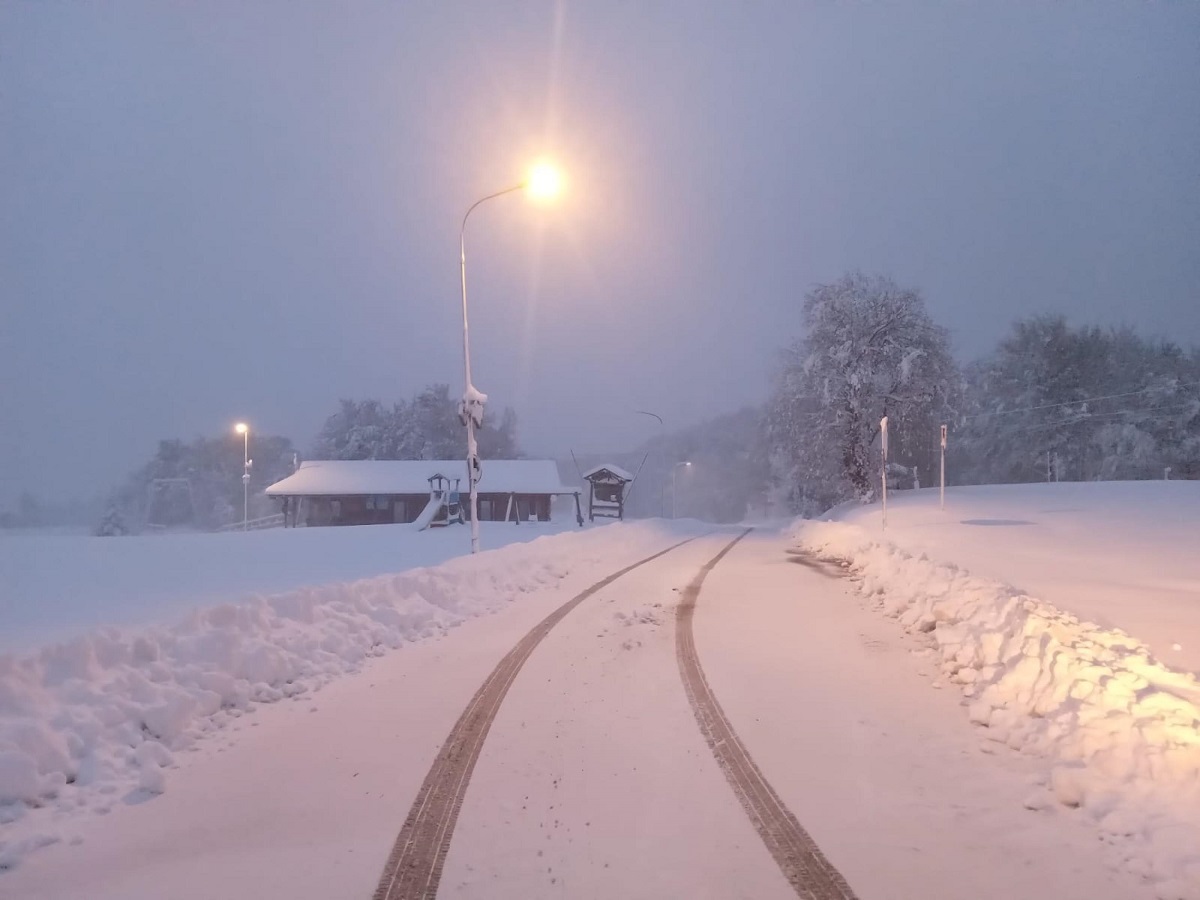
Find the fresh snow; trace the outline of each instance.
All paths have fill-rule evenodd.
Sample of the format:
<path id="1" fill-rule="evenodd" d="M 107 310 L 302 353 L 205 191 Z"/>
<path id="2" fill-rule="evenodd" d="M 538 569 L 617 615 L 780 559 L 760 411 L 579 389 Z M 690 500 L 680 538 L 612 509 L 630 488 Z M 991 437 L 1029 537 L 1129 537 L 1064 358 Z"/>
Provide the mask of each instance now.
<path id="1" fill-rule="evenodd" d="M 1200 566 L 1194 549 L 1200 530 L 1200 485 L 1189 483 L 1132 483 L 1124 484 L 1063 484 L 949 490 L 945 511 L 939 510 L 936 490 L 900 495 L 891 506 L 885 532 L 877 508 L 843 506 L 836 521 L 799 523 L 793 535 L 800 545 L 822 556 L 845 561 L 860 590 L 912 634 L 921 635 L 940 664 L 941 676 L 962 689 L 970 720 L 986 728 L 990 739 L 1046 760 L 1044 784 L 1024 800 L 1032 810 L 1054 803 L 1081 810 L 1127 870 L 1155 882 L 1159 898 L 1200 898 L 1200 684 L 1191 670 L 1200 641 Z M 1154 648 L 1140 640 L 1143 630 L 1157 639 Z"/>
<path id="2" fill-rule="evenodd" d="M 373 525 L 369 526 L 281 529 L 220 533 L 177 533 L 122 537 L 27 533 L 0 537 L 0 653 L 32 649 L 46 643 L 76 637 L 100 625 L 124 626 L 175 622 L 191 609 L 323 584 L 343 582 L 423 566 L 436 565 L 468 551 L 469 531 L 459 525 L 429 530 L 414 539 L 410 525 Z M 491 548 L 577 528 L 573 516 L 551 523 L 481 523 L 482 545 Z"/>
<path id="3" fill-rule="evenodd" d="M 195 610 L 177 624 L 101 629 L 28 655 L 0 655 L 0 822 L 28 820 L 14 838 L 0 832 L 0 868 L 13 865 L 45 834 L 36 830 L 51 818 L 86 810 L 108 814 L 118 798 L 137 803 L 165 789 L 164 769 L 173 766 L 178 755 L 265 703 L 306 695 L 389 650 L 446 631 L 470 617 L 491 613 L 532 592 L 553 594 L 567 576 L 607 574 L 614 558 L 635 557 L 646 544 L 665 543 L 668 537 L 651 526 L 630 525 L 549 536 L 490 554 L 464 557 L 442 565 L 337 584 L 306 588 Z M 402 528 L 412 544 L 421 536 Z"/>
<path id="4" fill-rule="evenodd" d="M 954 562 L 976 574 L 1003 581 L 1106 628 L 1120 628 L 1146 643 L 1164 664 L 1200 675 L 1200 524 L 1200 481 L 1144 481 L 954 487 L 947 490 L 945 512 L 938 508 L 937 489 L 889 493 L 887 540 L 911 551 Z M 839 518 L 881 533 L 879 505 L 848 504 L 839 509 Z"/>
<path id="5" fill-rule="evenodd" d="M 1075 518 L 1094 524 L 1103 499 L 1134 554 L 1153 539 L 1159 573 L 1176 583 L 1188 569 L 1169 570 L 1170 544 L 1187 544 L 1188 521 L 1144 538 L 1132 506 L 1186 506 L 1151 494 L 1157 487 L 1085 486 L 1067 503 L 1038 506 L 1033 487 L 950 493 L 947 515 L 922 494 L 897 496 L 886 536 L 879 533 L 877 507 L 839 511 L 844 520 L 752 533 L 710 573 L 697 606 L 694 637 L 707 679 L 759 768 L 863 899 L 986 900 L 1022 896 L 1077 900 L 1198 898 L 1195 680 L 1158 664 L 1137 641 L 1055 609 L 1059 601 L 932 561 L 900 546 L 922 516 L 946 560 L 970 555 L 972 535 L 986 531 L 999 578 L 1025 557 L 1002 542 L 1032 526 L 954 525 L 974 518 L 1039 521 L 1039 509 L 1080 508 Z M 443 737 L 493 666 L 535 623 L 601 576 L 711 527 L 658 521 L 587 528 L 433 565 L 441 535 L 401 527 L 313 529 L 302 553 L 341 558 L 348 579 L 309 588 L 282 584 L 304 560 L 267 551 L 260 578 L 283 586 L 253 596 L 242 581 L 220 602 L 163 621 L 161 604 L 127 609 L 128 626 L 91 630 L 71 641 L 0 658 L 0 790 L 22 799 L 0 805 L 0 898 L 117 900 L 367 896 Z M 673 655 L 678 593 L 735 532 L 718 530 L 634 572 L 589 598 L 552 630 L 516 680 L 489 734 L 466 797 L 438 895 L 463 898 L 730 896 L 793 897 L 743 814 L 693 720 Z M 852 561 L 849 580 L 815 572 L 786 553 L 798 542 Z M 355 579 L 385 532 L 392 560 L 430 558 L 430 566 Z M 1064 559 L 1083 566 L 1089 549 L 1077 540 L 1064 545 Z M 527 526 L 496 526 L 492 543 Z M 1055 571 L 1064 590 L 1074 584 L 1071 571 Z"/>

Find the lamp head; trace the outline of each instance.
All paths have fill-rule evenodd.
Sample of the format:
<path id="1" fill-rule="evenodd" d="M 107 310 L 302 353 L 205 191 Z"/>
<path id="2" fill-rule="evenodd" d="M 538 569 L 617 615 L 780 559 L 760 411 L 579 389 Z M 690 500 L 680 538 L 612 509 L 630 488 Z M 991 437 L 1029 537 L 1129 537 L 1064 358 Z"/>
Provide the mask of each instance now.
<path id="1" fill-rule="evenodd" d="M 523 185 L 533 199 L 543 201 L 553 200 L 562 192 L 562 177 L 560 171 L 552 165 L 544 161 L 536 164 L 532 167 Z"/>

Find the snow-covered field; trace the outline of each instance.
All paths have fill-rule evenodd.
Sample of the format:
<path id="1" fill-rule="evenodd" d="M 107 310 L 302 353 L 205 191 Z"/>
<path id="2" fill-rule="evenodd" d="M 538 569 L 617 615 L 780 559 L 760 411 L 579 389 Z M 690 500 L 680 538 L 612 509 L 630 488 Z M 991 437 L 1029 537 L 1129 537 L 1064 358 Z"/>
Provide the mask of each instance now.
<path id="1" fill-rule="evenodd" d="M 1033 809 L 1056 801 L 1089 817 L 1125 868 L 1154 881 L 1161 898 L 1200 898 L 1200 685 L 1196 677 L 1200 631 L 1200 483 L 1064 484 L 952 489 L 943 512 L 935 490 L 893 496 L 885 532 L 878 507 L 841 507 L 832 521 L 799 524 L 794 537 L 804 548 L 847 563 L 861 591 L 912 634 L 923 635 L 946 680 L 962 688 L 972 721 L 987 728 L 991 739 L 1048 760 L 1044 787 L 1024 800 Z"/>
<path id="2" fill-rule="evenodd" d="M 464 553 L 470 544 L 466 528 L 456 526 L 417 533 L 407 525 L 384 525 L 347 528 L 279 529 L 238 533 L 180 533 L 104 539 L 75 533 L 0 532 L 0 652 L 14 652 L 77 636 L 99 625 L 130 625 L 173 622 L 190 609 L 320 584 L 342 582 L 422 566 L 434 565 Z M 483 547 L 493 548 L 575 528 L 573 521 L 538 524 L 481 523 Z"/>

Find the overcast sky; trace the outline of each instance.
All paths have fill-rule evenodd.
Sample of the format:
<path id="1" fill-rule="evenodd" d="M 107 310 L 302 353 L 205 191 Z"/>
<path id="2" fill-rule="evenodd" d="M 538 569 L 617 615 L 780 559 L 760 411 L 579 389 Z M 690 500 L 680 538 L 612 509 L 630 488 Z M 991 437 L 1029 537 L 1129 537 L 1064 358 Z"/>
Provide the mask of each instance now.
<path id="1" fill-rule="evenodd" d="M 514 194 L 473 213 L 467 235 L 474 379 L 496 405 L 517 407 L 523 446 L 533 454 L 620 449 L 650 436 L 656 423 L 631 411 L 654 410 L 672 427 L 765 398 L 776 350 L 797 334 L 804 291 L 855 267 L 919 287 L 964 359 L 987 351 L 1016 317 L 1053 310 L 1078 323 L 1133 324 L 1145 333 L 1200 344 L 1200 3 L 988 3 L 444 2 L 2 2 L 0 19 L 0 504 L 25 487 L 46 498 L 101 492 L 152 454 L 158 438 L 222 434 L 240 419 L 306 447 L 340 397 L 401 397 L 437 380 L 462 389 L 457 227 L 472 201 L 519 180 L 533 157 L 554 157 L 567 171 L 567 191 L 556 206 L 541 208 Z"/>

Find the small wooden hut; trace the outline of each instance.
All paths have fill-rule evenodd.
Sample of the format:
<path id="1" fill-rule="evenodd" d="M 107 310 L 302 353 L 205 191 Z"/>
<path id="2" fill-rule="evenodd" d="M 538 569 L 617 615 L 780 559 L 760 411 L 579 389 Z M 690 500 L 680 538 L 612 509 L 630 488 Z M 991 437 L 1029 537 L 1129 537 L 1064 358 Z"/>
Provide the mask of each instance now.
<path id="1" fill-rule="evenodd" d="M 623 519 L 624 514 L 625 496 L 628 485 L 634 480 L 634 476 L 620 467 L 613 464 L 602 464 L 583 472 L 581 477 L 589 483 L 589 521 L 594 522 L 597 517 Z"/>

